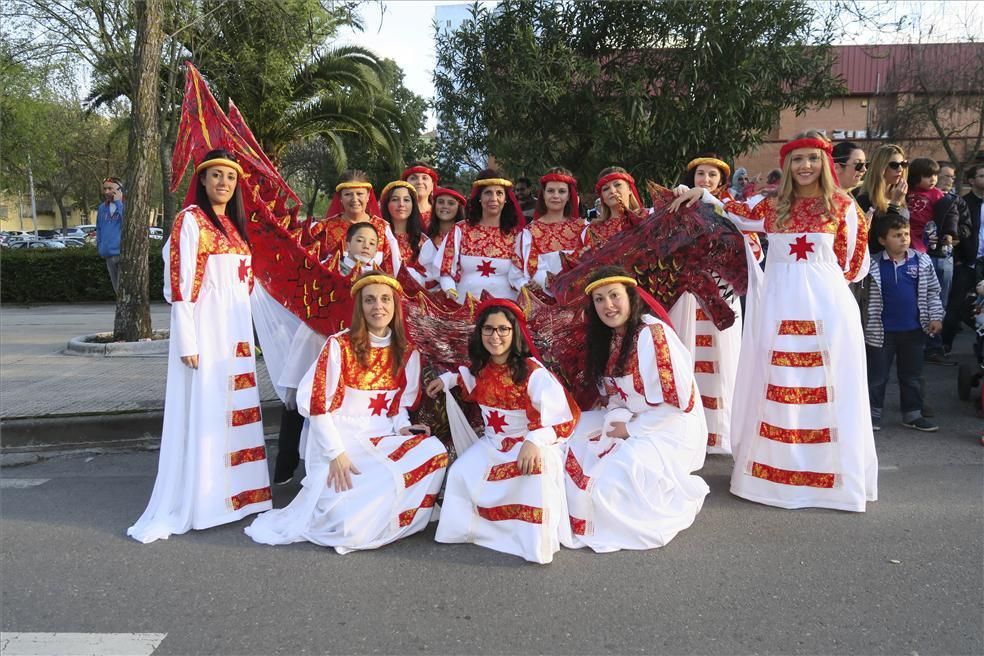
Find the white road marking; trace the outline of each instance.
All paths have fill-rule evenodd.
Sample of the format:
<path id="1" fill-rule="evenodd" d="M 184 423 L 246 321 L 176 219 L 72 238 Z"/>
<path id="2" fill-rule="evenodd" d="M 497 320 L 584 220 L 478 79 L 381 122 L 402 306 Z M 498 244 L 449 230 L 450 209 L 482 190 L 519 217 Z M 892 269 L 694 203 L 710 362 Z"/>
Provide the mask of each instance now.
<path id="1" fill-rule="evenodd" d="M 22 489 L 39 486 L 49 481 L 50 479 L 9 478 L 8 478 L 0 478 L 0 489 Z"/>
<path id="2" fill-rule="evenodd" d="M 167 634 L 163 633 L 36 633 L 2 632 L 0 636 L 0 655 L 5 656 L 151 656 Z"/>
<path id="3" fill-rule="evenodd" d="M 899 466 L 897 465 L 881 465 L 878 467 L 879 471 L 895 471 L 899 470 Z"/>

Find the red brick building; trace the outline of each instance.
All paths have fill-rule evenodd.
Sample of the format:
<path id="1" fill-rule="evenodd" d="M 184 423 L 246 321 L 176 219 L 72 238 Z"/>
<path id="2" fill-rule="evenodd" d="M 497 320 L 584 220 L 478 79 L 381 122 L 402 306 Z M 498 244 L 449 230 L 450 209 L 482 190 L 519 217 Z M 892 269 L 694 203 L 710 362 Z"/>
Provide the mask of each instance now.
<path id="1" fill-rule="evenodd" d="M 821 129 L 835 142 L 846 140 L 855 142 L 870 155 L 880 143 L 897 143 L 905 149 L 908 157 L 929 157 L 939 160 L 950 159 L 937 132 L 922 110 L 932 108 L 944 130 L 952 135 L 949 140 L 958 159 L 969 162 L 984 145 L 981 141 L 981 125 L 984 112 L 984 43 L 953 43 L 835 47 L 835 71 L 843 77 L 847 90 L 845 95 L 833 99 L 827 106 L 817 107 L 797 117 L 792 110 L 783 112 L 779 124 L 760 147 L 736 158 L 736 166 L 745 166 L 752 175 L 763 174 L 778 166 L 778 150 L 783 143 L 805 129 Z"/>

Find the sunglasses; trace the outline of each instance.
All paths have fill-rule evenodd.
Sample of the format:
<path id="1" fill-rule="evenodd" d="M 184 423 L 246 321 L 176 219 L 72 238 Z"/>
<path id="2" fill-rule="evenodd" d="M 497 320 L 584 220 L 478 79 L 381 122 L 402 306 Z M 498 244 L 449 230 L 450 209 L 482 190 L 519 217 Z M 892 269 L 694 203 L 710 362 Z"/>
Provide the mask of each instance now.
<path id="1" fill-rule="evenodd" d="M 856 172 L 861 172 L 866 170 L 869 168 L 869 164 L 866 162 L 855 162 L 854 168 Z"/>
<path id="2" fill-rule="evenodd" d="M 898 170 L 902 168 L 908 168 L 909 163 L 907 160 L 899 162 L 896 161 L 888 162 L 887 166 L 894 170 Z"/>

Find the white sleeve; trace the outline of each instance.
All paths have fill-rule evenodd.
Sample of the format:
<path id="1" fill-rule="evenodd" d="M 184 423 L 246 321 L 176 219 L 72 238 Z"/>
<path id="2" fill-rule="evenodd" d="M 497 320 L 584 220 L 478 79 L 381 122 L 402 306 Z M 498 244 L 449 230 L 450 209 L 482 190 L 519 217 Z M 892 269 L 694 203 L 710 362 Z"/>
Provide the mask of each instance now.
<path id="1" fill-rule="evenodd" d="M 440 273 L 439 281 L 442 291 L 456 290 L 456 285 L 455 276 L 458 270 L 460 253 L 461 230 L 456 225 L 444 240 L 438 252 L 436 260 L 438 269 Z M 450 254 L 446 252 L 448 248 L 453 249 Z"/>
<path id="2" fill-rule="evenodd" d="M 194 212 L 186 211 L 181 218 L 181 225 L 177 234 L 178 238 L 175 244 L 173 232 L 164 247 L 164 297 L 171 305 L 170 341 L 179 357 L 199 354 L 194 316 L 194 309 L 197 299 L 192 295 L 198 290 L 194 290 L 200 230 Z M 173 273 L 171 265 L 177 256 L 178 271 Z"/>
<path id="3" fill-rule="evenodd" d="M 544 447 L 554 444 L 559 440 L 554 426 L 568 422 L 573 419 L 573 414 L 569 406 L 564 388 L 549 370 L 541 366 L 531 373 L 527 382 L 527 391 L 531 404 L 538 412 L 540 416 L 540 427 L 530 431 L 525 438 L 539 447 Z"/>
<path id="4" fill-rule="evenodd" d="M 385 236 L 390 249 L 389 257 L 394 277 L 398 274 L 402 263 L 400 256 L 399 245 L 394 234 L 388 224 L 385 228 Z"/>
<path id="5" fill-rule="evenodd" d="M 637 356 L 647 402 L 651 404 L 666 403 L 686 410 L 693 399 L 694 386 L 694 364 L 690 353 L 670 327 L 649 315 L 644 315 L 643 319 L 650 328 L 640 332 L 637 345 Z"/>
<path id="6" fill-rule="evenodd" d="M 341 372 L 341 351 L 336 339 L 329 339 L 323 348 L 328 350 L 328 357 L 324 360 L 319 356 L 299 383 L 297 396 L 298 412 L 309 419 L 309 432 L 305 457 L 306 467 L 310 468 L 316 465 L 325 466 L 344 452 L 344 445 L 329 411 L 312 414 L 312 407 L 328 408 L 337 388 Z M 319 378 L 324 381 L 324 389 L 316 389 L 315 382 Z M 316 392 L 320 398 L 313 398 Z"/>
<path id="7" fill-rule="evenodd" d="M 278 384 L 286 388 L 298 388 L 301 380 L 309 369 L 313 366 L 326 342 L 327 338 L 313 330 L 306 324 L 302 322 L 298 327 L 293 336 Z"/>

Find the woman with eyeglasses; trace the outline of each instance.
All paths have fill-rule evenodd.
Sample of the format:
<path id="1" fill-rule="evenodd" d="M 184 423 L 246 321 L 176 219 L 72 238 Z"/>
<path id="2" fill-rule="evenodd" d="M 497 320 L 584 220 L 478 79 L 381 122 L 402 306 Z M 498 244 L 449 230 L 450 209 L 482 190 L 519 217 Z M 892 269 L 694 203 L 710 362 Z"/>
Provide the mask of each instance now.
<path id="1" fill-rule="evenodd" d="M 842 189 L 849 192 L 856 188 L 860 185 L 868 167 L 865 152 L 851 141 L 844 141 L 836 144 L 833 148 L 832 154 L 834 163 L 834 170 L 836 174 L 838 186 Z"/>
<path id="2" fill-rule="evenodd" d="M 551 562 L 560 545 L 572 546 L 565 493 L 562 443 L 572 433 L 580 411 L 557 378 L 540 363 L 521 308 L 507 299 L 488 299 L 476 308 L 477 320 L 468 345 L 470 364 L 441 375 L 426 387 L 431 398 L 457 385 L 464 399 L 479 404 L 486 428 L 478 441 L 468 425 L 457 428 L 451 411 L 449 417 L 455 442 L 461 451 L 450 469 L 435 540 L 446 543 L 471 543 L 543 564 Z M 446 394 L 450 408 L 457 408 L 453 398 Z"/>

